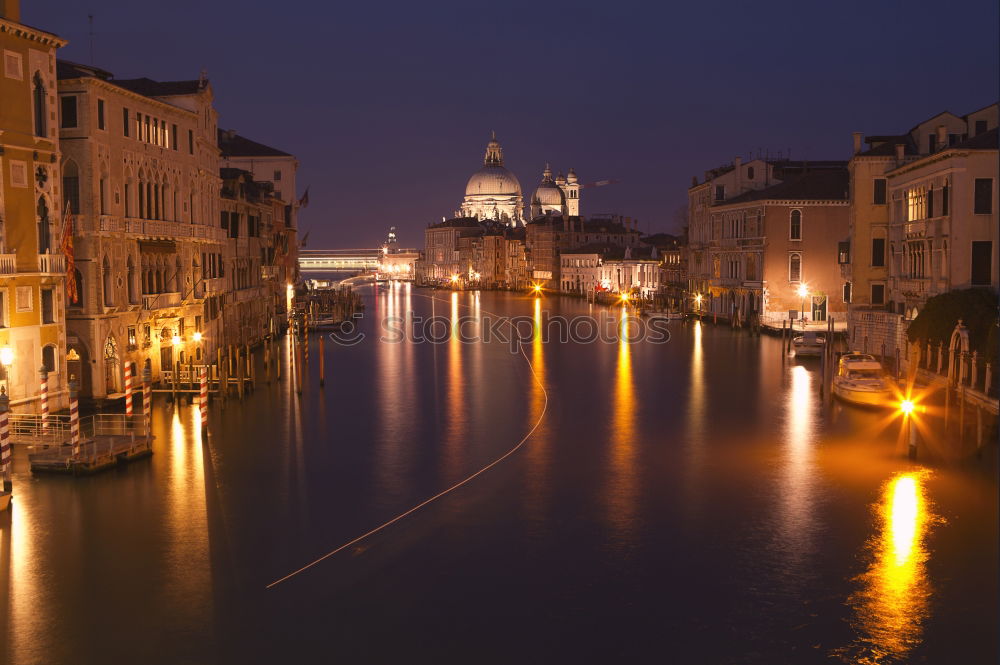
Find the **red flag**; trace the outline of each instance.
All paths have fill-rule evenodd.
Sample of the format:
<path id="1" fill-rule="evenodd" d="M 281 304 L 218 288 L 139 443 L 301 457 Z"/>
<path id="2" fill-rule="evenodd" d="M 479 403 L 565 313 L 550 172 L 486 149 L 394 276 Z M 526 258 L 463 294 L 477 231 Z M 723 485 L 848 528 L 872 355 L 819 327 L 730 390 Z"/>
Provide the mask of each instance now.
<path id="1" fill-rule="evenodd" d="M 68 302 L 75 305 L 79 303 L 78 285 L 76 281 L 73 238 L 73 218 L 71 212 L 71 205 L 67 201 L 63 229 L 63 233 L 61 241 L 61 248 L 65 257 L 66 271 L 66 293 Z"/>

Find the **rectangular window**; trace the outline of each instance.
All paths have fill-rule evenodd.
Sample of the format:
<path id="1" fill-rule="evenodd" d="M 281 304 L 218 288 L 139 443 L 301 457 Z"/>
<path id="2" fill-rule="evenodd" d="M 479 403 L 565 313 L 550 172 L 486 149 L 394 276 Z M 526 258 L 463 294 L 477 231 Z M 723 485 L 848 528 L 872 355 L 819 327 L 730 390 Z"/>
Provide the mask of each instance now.
<path id="1" fill-rule="evenodd" d="M 129 108 L 123 108 L 123 137 L 130 137 L 130 125 Z"/>
<path id="2" fill-rule="evenodd" d="M 885 289 L 884 284 L 871 284 L 871 305 L 883 305 L 885 301 L 884 299 Z"/>
<path id="3" fill-rule="evenodd" d="M 987 132 L 987 120 L 975 120 L 975 130 L 974 135 L 978 135 Z"/>
<path id="4" fill-rule="evenodd" d="M 29 312 L 33 311 L 33 290 L 31 286 L 17 286 L 15 294 L 15 308 L 17 312 Z"/>
<path id="5" fill-rule="evenodd" d="M 136 115 L 136 131 L 135 138 L 138 140 L 143 140 L 143 136 L 142 129 L 143 125 L 142 114 L 137 112 Z"/>
<path id="6" fill-rule="evenodd" d="M 974 205 L 974 214 L 992 214 L 992 186 L 993 182 L 992 178 L 975 178 Z"/>
<path id="7" fill-rule="evenodd" d="M 172 142 L 172 149 L 177 152 L 178 148 L 178 127 L 175 123 L 172 126 L 172 132 L 171 136 Z"/>
<path id="8" fill-rule="evenodd" d="M 875 178 L 873 182 L 873 204 L 880 205 L 886 204 L 887 200 L 887 182 L 885 178 Z"/>
<path id="9" fill-rule="evenodd" d="M 168 143 L 167 124 L 165 120 L 160 120 L 160 139 L 159 144 L 163 147 L 167 147 Z"/>
<path id="10" fill-rule="evenodd" d="M 150 324 L 144 324 L 143 327 L 144 344 L 148 344 L 151 343 L 151 328 Z"/>
<path id="11" fill-rule="evenodd" d="M 928 152 L 931 153 L 935 152 L 937 145 L 937 135 L 933 133 L 928 135 Z"/>
<path id="12" fill-rule="evenodd" d="M 8 291 L 4 290 L 0 292 L 0 328 L 5 328 L 8 326 L 7 321 L 7 292 Z"/>
<path id="13" fill-rule="evenodd" d="M 991 285 L 992 241 L 972 241 L 972 248 L 971 275 L 971 284 L 974 286 L 987 286 Z"/>
<path id="14" fill-rule="evenodd" d="M 21 80 L 23 77 L 21 54 L 8 51 L 4 51 L 4 72 L 6 77 L 12 79 Z"/>
<path id="15" fill-rule="evenodd" d="M 148 143 L 151 142 L 152 138 L 151 117 L 146 114 L 143 121 L 143 140 Z"/>
<path id="16" fill-rule="evenodd" d="M 949 209 L 950 189 L 947 184 L 942 187 L 941 202 L 941 215 L 945 216 L 949 214 Z"/>
<path id="17" fill-rule="evenodd" d="M 885 238 L 872 238 L 872 252 L 871 265 L 874 267 L 885 267 Z"/>
<path id="18" fill-rule="evenodd" d="M 851 283 L 846 281 L 843 285 L 843 300 L 846 304 L 851 302 Z"/>
<path id="19" fill-rule="evenodd" d="M 128 346 L 133 349 L 137 344 L 136 335 L 136 330 L 135 326 L 130 325 L 127 329 L 127 334 Z"/>
<path id="20" fill-rule="evenodd" d="M 105 130 L 105 102 L 101 99 L 97 99 L 97 113 L 98 129 Z"/>
<path id="21" fill-rule="evenodd" d="M 715 188 L 715 201 L 721 201 L 725 199 L 725 185 L 717 185 Z"/>
<path id="22" fill-rule="evenodd" d="M 843 265 L 850 263 L 850 241 L 840 241 L 838 244 L 838 264 Z"/>
<path id="23" fill-rule="evenodd" d="M 930 187 L 927 192 L 927 217 L 929 218 L 934 217 L 934 191 L 933 187 Z"/>
<path id="24" fill-rule="evenodd" d="M 273 174 L 273 180 L 276 181 L 281 181 L 281 175 L 282 175 L 280 170 L 275 170 Z"/>
<path id="25" fill-rule="evenodd" d="M 61 128 L 76 128 L 78 123 L 77 112 L 77 97 L 74 95 L 68 95 L 60 97 L 61 107 Z"/>
<path id="26" fill-rule="evenodd" d="M 221 220 L 220 224 L 221 228 L 228 230 L 229 226 L 229 211 L 221 211 L 220 216 Z"/>
<path id="27" fill-rule="evenodd" d="M 41 289 L 41 306 L 42 324 L 50 324 L 55 322 L 53 289 Z"/>
<path id="28" fill-rule="evenodd" d="M 189 154 L 194 154 L 194 146 L 193 131 L 189 129 L 188 134 L 188 142 Z"/>

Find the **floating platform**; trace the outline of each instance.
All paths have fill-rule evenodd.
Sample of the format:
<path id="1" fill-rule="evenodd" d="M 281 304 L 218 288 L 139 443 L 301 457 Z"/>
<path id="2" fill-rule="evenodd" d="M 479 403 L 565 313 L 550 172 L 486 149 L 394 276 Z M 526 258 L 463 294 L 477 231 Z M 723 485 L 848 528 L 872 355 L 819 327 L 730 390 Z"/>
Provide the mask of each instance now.
<path id="1" fill-rule="evenodd" d="M 73 455 L 72 432 L 67 416 L 41 416 L 29 414 L 11 416 L 11 439 L 13 443 L 27 444 L 29 465 L 32 472 L 41 473 L 62 473 L 74 475 L 86 475 L 151 455 L 153 438 L 146 428 L 145 418 L 141 415 L 98 414 L 80 419 L 79 426 L 80 445 L 78 454 Z"/>
<path id="2" fill-rule="evenodd" d="M 29 452 L 28 456 L 30 468 L 33 473 L 63 473 L 73 475 L 87 475 L 138 459 L 152 455 L 151 437 L 136 438 L 120 436 L 103 436 L 80 444 L 80 454 L 73 456 L 71 445 L 49 446 Z"/>

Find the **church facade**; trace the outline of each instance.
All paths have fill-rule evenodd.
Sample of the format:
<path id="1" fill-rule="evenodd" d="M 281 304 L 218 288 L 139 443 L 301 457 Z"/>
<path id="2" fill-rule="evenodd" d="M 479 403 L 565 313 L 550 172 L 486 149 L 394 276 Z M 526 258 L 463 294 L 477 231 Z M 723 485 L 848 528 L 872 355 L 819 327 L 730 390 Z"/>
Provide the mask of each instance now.
<path id="1" fill-rule="evenodd" d="M 460 209 L 455 213 L 455 217 L 498 222 L 512 227 L 524 226 L 526 222 L 537 217 L 548 215 L 579 216 L 579 197 L 581 186 L 574 170 L 570 169 L 566 176 L 560 173 L 554 179 L 548 164 L 543 172 L 542 179 L 531 198 L 527 220 L 524 215 L 524 202 L 520 183 L 516 175 L 504 166 L 503 151 L 494 133 L 486 148 L 483 166 L 470 177 Z"/>

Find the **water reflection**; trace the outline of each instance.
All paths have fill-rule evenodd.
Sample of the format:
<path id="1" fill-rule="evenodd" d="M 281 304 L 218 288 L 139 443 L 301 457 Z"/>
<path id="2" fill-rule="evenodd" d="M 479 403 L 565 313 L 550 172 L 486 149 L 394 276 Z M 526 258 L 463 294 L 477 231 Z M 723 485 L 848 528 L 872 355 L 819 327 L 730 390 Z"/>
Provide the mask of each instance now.
<path id="1" fill-rule="evenodd" d="M 629 313 L 623 305 L 620 315 L 618 351 L 614 382 L 613 412 L 611 419 L 612 428 L 609 434 L 611 445 L 609 500 L 609 518 L 612 528 L 620 540 L 631 541 L 635 533 L 634 525 L 636 508 L 635 433 L 636 410 L 632 369 L 631 347 L 629 340 Z"/>
<path id="2" fill-rule="evenodd" d="M 805 367 L 798 365 L 791 367 L 791 390 L 787 393 L 785 401 L 785 431 L 782 439 L 784 450 L 781 477 L 782 494 L 779 510 L 779 531 L 780 547 L 788 558 L 786 565 L 790 566 L 790 573 L 796 572 L 799 567 L 808 565 L 807 557 L 811 551 L 816 527 L 813 513 L 815 474 L 813 459 L 814 445 L 819 433 L 817 413 L 818 400 L 813 386 L 813 377 Z"/>
<path id="3" fill-rule="evenodd" d="M 926 569 L 928 554 L 925 542 L 928 529 L 937 519 L 931 512 L 925 494 L 926 470 L 898 474 L 885 484 L 877 511 L 878 530 L 869 543 L 873 558 L 868 571 L 860 578 L 863 588 L 851 599 L 856 615 L 856 627 L 861 634 L 858 643 L 842 655 L 855 662 L 875 664 L 906 662 L 908 654 L 921 642 L 924 624 L 928 616 L 931 590 Z"/>
<path id="4" fill-rule="evenodd" d="M 683 481 L 685 492 L 684 510 L 690 520 L 695 520 L 699 517 L 702 504 L 701 484 L 705 453 L 705 428 L 707 416 L 705 379 L 705 363 L 703 345 L 703 327 L 700 321 L 690 322 L 692 339 L 690 366 L 687 390 L 685 450 L 687 459 Z"/>
<path id="5" fill-rule="evenodd" d="M 550 483 L 548 476 L 550 465 L 550 451 L 548 445 L 548 432 L 545 422 L 535 432 L 526 450 L 528 468 L 526 484 L 526 507 L 531 518 L 538 522 L 542 522 Z M 545 394 L 543 389 L 546 379 L 546 367 L 544 353 L 541 298 L 535 296 L 533 307 L 533 333 L 531 351 L 531 362 L 536 380 L 530 380 L 529 405 L 526 425 L 528 429 L 532 428 L 541 416 L 545 406 Z"/>
<path id="6" fill-rule="evenodd" d="M 445 423 L 443 442 L 444 452 L 443 459 L 444 481 L 453 482 L 462 470 L 465 457 L 465 441 L 467 434 L 467 418 L 465 373 L 463 367 L 463 347 L 460 332 L 459 292 L 452 291 L 450 301 L 450 330 L 448 342 L 446 408 L 444 412 Z"/>

